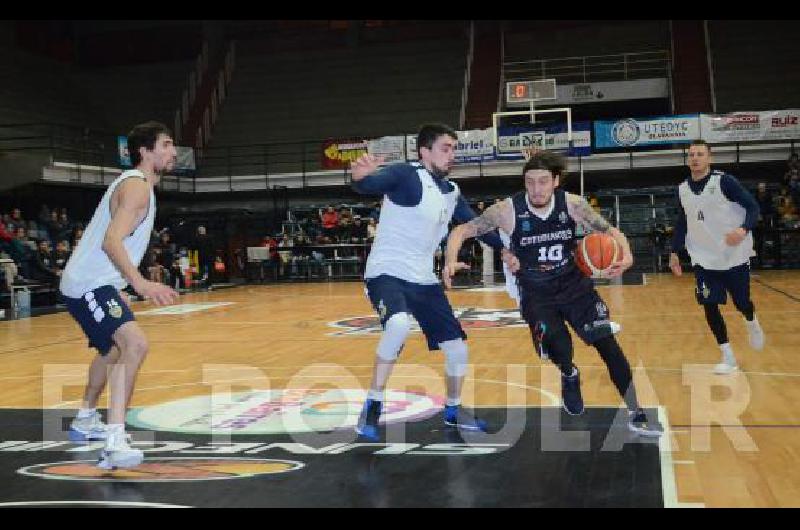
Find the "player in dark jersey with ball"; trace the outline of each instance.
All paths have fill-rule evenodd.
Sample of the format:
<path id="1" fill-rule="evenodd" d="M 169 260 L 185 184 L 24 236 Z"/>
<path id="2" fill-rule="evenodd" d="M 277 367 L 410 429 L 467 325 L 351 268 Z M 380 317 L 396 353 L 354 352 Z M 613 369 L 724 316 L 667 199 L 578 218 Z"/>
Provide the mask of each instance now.
<path id="1" fill-rule="evenodd" d="M 664 428 L 654 419 L 649 419 L 638 403 L 629 363 L 614 336 L 616 324 L 610 321 L 608 308 L 595 289 L 591 280 L 577 268 L 574 257 L 576 228 L 579 223 L 589 230 L 608 234 L 616 240 L 622 250 L 622 259 L 612 264 L 606 273 L 606 277 L 618 277 L 632 265 L 633 261 L 628 241 L 623 234 L 595 212 L 585 199 L 558 189 L 559 179 L 565 173 L 566 161 L 562 156 L 548 151 L 531 153 L 522 171 L 526 190 L 488 208 L 481 216 L 455 228 L 448 239 L 446 262 L 443 274 L 445 284 L 449 287 L 453 274 L 468 266 L 458 262 L 458 253 L 465 239 L 479 236 L 498 228 L 510 238 L 511 250 L 516 257 L 509 266 L 516 275 L 522 316 L 529 325 L 537 352 L 558 366 L 562 374 L 562 396 L 565 410 L 572 415 L 582 414 L 584 409 L 578 369 L 573 363 L 573 344 L 565 321 L 585 343 L 596 348 L 608 368 L 612 381 L 628 406 L 630 431 L 647 436 L 661 436 Z"/>

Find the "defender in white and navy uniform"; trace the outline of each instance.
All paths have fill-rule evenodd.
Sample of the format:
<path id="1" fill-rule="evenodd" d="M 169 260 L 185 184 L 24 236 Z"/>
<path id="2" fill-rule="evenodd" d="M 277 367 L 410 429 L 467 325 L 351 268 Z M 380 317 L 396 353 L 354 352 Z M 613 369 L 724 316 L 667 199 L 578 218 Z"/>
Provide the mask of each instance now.
<path id="1" fill-rule="evenodd" d="M 111 220 L 111 198 L 118 185 L 129 178 L 146 179 L 140 170 L 130 170 L 124 172 L 110 184 L 75 250 L 71 256 L 63 272 L 59 288 L 64 297 L 70 314 L 78 321 L 89 340 L 89 346 L 97 349 L 101 355 L 107 355 L 113 344 L 112 338 L 115 331 L 125 323 L 134 320 L 133 314 L 119 292 L 129 284 L 122 276 L 103 249 L 103 242 Z M 155 217 L 156 205 L 154 192 L 151 188 L 147 216 L 135 230 L 123 241 L 132 263 L 138 267 L 148 247 Z"/>
<path id="2" fill-rule="evenodd" d="M 439 349 L 439 343 L 467 336 L 454 315 L 439 279 L 434 272 L 434 253 L 447 235 L 450 221 L 467 222 L 476 216 L 461 195 L 458 186 L 450 181 L 432 176 L 421 164 L 415 162 L 390 165 L 354 185 L 355 190 L 367 194 L 385 193 L 375 239 L 366 264 L 365 281 L 369 297 L 383 324 L 398 312 L 414 315 L 426 337 L 430 351 Z M 483 240 L 498 250 L 502 248 L 502 243 L 495 232 Z"/>
<path id="3" fill-rule="evenodd" d="M 379 170 L 379 159 L 366 154 L 352 164 L 354 188 L 359 193 L 384 196 L 377 232 L 366 266 L 365 279 L 367 293 L 380 318 L 383 330 L 376 352 L 375 370 L 367 399 L 356 427 L 358 434 L 371 441 L 379 440 L 378 423 L 382 408 L 385 387 L 398 356 L 411 329 L 411 316 L 416 320 L 425 335 L 430 350 L 440 350 L 444 353 L 447 395 L 444 417 L 445 425 L 466 429 L 487 431 L 487 424 L 461 408 L 461 390 L 467 369 L 468 349 L 464 340 L 466 336 L 445 295 L 443 287 L 434 272 L 434 254 L 447 234 L 450 220 L 465 222 L 475 217 L 456 185 L 445 178 L 454 162 L 458 135 L 449 127 L 442 124 L 429 124 L 422 127 L 418 135 L 418 151 L 421 162 L 392 164 Z M 496 231 L 483 241 L 499 250 L 504 248 Z"/>
<path id="4" fill-rule="evenodd" d="M 718 305 L 725 304 L 729 292 L 735 306 L 745 318 L 752 346 L 756 349 L 763 349 L 763 333 L 755 316 L 755 308 L 750 296 L 750 258 L 755 255 L 752 232 L 760 215 L 757 201 L 732 175 L 716 170 L 710 171 L 710 145 L 698 140 L 690 146 L 689 157 L 692 175 L 679 185 L 677 194 L 680 206 L 673 237 L 670 265 L 676 275 L 682 273 L 677 253 L 685 249 L 689 255 L 696 279 L 696 299 L 703 306 L 708 324 L 722 352 L 722 361 L 714 368 L 717 374 L 730 373 L 738 368 L 733 352 L 728 340 L 727 329 Z M 730 236 L 737 233 L 742 241 L 731 245 Z"/>

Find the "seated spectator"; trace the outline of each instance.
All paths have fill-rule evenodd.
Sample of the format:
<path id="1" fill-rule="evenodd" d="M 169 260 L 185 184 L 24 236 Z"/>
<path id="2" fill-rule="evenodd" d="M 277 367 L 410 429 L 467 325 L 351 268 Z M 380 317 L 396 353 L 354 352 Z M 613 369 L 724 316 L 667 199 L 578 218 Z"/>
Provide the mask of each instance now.
<path id="1" fill-rule="evenodd" d="M 352 217 L 344 217 L 340 219 L 337 233 L 338 241 L 341 243 L 349 243 L 351 239 L 352 235 Z"/>
<path id="2" fill-rule="evenodd" d="M 377 233 L 377 227 L 378 225 L 376 219 L 372 218 L 369 218 L 367 229 L 367 242 L 371 244 L 374 240 Z"/>
<path id="3" fill-rule="evenodd" d="M 362 243 L 366 240 L 367 236 L 367 226 L 362 222 L 362 218 L 359 216 L 355 216 L 353 220 L 353 224 L 351 230 L 351 237 L 350 242 L 355 243 Z"/>
<path id="4" fill-rule="evenodd" d="M 79 228 L 74 231 L 74 232 L 71 245 L 71 250 L 74 251 L 81 239 L 84 233 L 84 229 Z"/>
<path id="5" fill-rule="evenodd" d="M 37 243 L 32 239 L 28 236 L 27 229 L 23 226 L 18 226 L 15 230 L 15 236 L 18 241 L 25 246 L 30 249 L 31 253 L 35 253 L 37 250 Z"/>
<path id="6" fill-rule="evenodd" d="M 792 153 L 787 161 L 787 165 L 789 170 L 800 170 L 800 155 L 797 153 Z"/>
<path id="7" fill-rule="evenodd" d="M 66 210 L 63 210 L 59 217 L 59 222 L 61 226 L 60 231 L 56 234 L 57 240 L 68 239 L 75 239 L 73 232 L 74 227 L 67 215 Z"/>
<path id="8" fill-rule="evenodd" d="M 484 201 L 479 201 L 476 206 L 475 209 L 477 217 L 478 216 L 482 215 L 486 208 L 485 203 Z"/>
<path id="9" fill-rule="evenodd" d="M 333 239 L 336 235 L 336 231 L 339 224 L 339 217 L 333 206 L 328 206 L 325 212 L 320 212 L 320 217 L 322 228 L 322 233 L 326 238 Z"/>
<path id="10" fill-rule="evenodd" d="M 353 219 L 353 214 L 351 209 L 345 207 L 341 207 L 339 211 L 339 219 L 341 224 L 341 220 L 346 219 L 350 223 L 352 223 Z"/>
<path id="11" fill-rule="evenodd" d="M 23 219 L 22 214 L 20 208 L 13 208 L 10 215 L 7 223 L 6 223 L 9 230 L 15 230 L 20 227 L 27 229 L 27 222 Z"/>
<path id="12" fill-rule="evenodd" d="M 50 284 L 54 288 L 58 286 L 62 271 L 58 269 L 55 263 L 49 241 L 44 239 L 39 239 L 37 250 L 32 261 L 31 274 L 31 279 L 44 283 Z"/>
<path id="13" fill-rule="evenodd" d="M 53 257 L 55 265 L 59 270 L 63 271 L 70 256 L 71 256 L 71 252 L 69 250 L 69 245 L 66 240 L 62 240 L 57 243 L 56 249 L 53 254 Z"/>
<path id="14" fill-rule="evenodd" d="M 778 209 L 781 219 L 781 223 L 785 226 L 794 227 L 798 217 L 797 207 L 787 188 L 783 187 L 781 191 L 781 195 L 778 199 Z"/>

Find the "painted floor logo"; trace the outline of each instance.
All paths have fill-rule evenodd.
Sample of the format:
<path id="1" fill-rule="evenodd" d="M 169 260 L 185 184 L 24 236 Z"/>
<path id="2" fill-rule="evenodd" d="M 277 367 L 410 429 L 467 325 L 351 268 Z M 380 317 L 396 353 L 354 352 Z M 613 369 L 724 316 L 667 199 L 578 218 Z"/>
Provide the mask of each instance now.
<path id="1" fill-rule="evenodd" d="M 17 472 L 23 475 L 49 479 L 103 482 L 182 482 L 235 479 L 290 472 L 305 467 L 302 462 L 283 460 L 247 458 L 219 458 L 169 457 L 167 458 L 151 458 L 135 468 L 109 471 L 98 468 L 96 461 L 67 461 L 34 465 L 21 468 Z"/>
<path id="2" fill-rule="evenodd" d="M 454 308 L 454 312 L 465 330 L 470 330 L 506 327 L 523 327 L 527 326 L 518 309 L 465 308 Z M 329 323 L 328 325 L 340 330 L 327 334 L 331 336 L 345 336 L 377 334 L 383 332 L 378 316 L 356 316 Z M 419 324 L 412 318 L 412 331 L 420 331 Z"/>
<path id="3" fill-rule="evenodd" d="M 186 314 L 234 304 L 234 302 L 211 302 L 207 303 L 190 303 L 158 308 L 145 311 L 136 312 L 135 314 L 148 316 L 153 315 L 181 315 Z"/>
<path id="4" fill-rule="evenodd" d="M 240 435 L 325 432 L 343 429 L 350 429 L 355 426 L 366 396 L 366 391 L 359 389 L 275 389 L 235 393 L 213 398 L 209 395 L 197 396 L 132 410 L 128 415 L 127 422 L 136 427 L 150 430 L 200 434 Z M 402 391 L 387 390 L 381 422 L 386 424 L 419 420 L 431 417 L 443 408 L 444 398 Z"/>

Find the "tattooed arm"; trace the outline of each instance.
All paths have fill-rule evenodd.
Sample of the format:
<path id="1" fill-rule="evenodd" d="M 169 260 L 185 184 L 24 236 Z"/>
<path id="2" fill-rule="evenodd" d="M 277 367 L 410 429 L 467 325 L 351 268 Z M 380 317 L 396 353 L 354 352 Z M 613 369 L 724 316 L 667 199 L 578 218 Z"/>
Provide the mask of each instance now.
<path id="1" fill-rule="evenodd" d="M 631 267 L 633 263 L 633 259 L 628 240 L 622 232 L 608 223 L 600 214 L 596 212 L 588 202 L 582 197 L 573 194 L 567 193 L 567 201 L 568 211 L 571 217 L 585 228 L 592 231 L 606 233 L 614 238 L 619 245 L 622 251 L 622 255 L 619 260 L 613 263 L 609 269 L 607 276 L 611 278 L 621 276 L 624 271 Z"/>
<path id="2" fill-rule="evenodd" d="M 465 240 L 474 237 L 478 237 L 499 228 L 509 234 L 513 232 L 514 222 L 513 207 L 508 199 L 495 204 L 486 209 L 482 215 L 456 227 L 452 230 L 448 239 L 445 264 L 442 275 L 446 287 L 451 288 L 451 277 L 459 270 L 469 268 L 466 264 L 458 261 L 458 254 Z M 503 249 L 503 260 L 510 259 L 508 250 Z"/>

